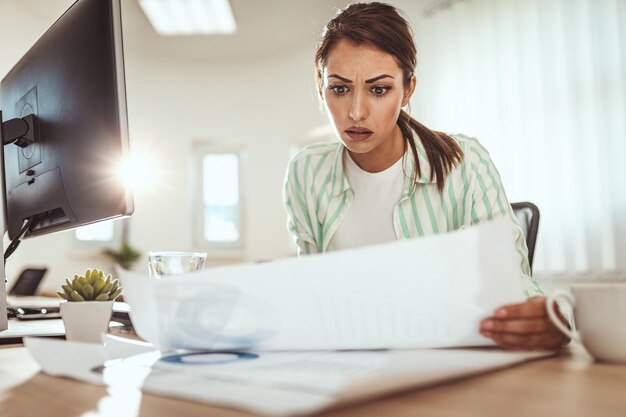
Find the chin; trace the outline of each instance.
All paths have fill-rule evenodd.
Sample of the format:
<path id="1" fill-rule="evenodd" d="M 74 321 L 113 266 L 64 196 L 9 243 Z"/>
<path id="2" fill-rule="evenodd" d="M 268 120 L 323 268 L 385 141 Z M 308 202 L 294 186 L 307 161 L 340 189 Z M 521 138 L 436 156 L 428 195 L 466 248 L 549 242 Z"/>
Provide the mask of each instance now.
<path id="1" fill-rule="evenodd" d="M 357 154 L 365 154 L 370 152 L 376 147 L 369 143 L 365 143 L 368 141 L 362 141 L 342 140 L 343 145 L 351 152 Z"/>

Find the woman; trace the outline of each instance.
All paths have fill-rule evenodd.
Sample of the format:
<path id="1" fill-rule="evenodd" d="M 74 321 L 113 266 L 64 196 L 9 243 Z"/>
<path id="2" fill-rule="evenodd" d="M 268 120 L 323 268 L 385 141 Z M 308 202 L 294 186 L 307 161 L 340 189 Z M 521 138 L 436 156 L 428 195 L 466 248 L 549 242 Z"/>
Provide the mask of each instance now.
<path id="1" fill-rule="evenodd" d="M 431 130 L 410 117 L 402 108 L 408 105 L 416 85 L 416 51 L 409 25 L 393 6 L 381 3 L 356 3 L 341 10 L 325 27 L 315 58 L 316 77 L 319 94 L 341 143 L 312 145 L 291 159 L 285 183 L 284 198 L 289 220 L 289 229 L 294 236 L 301 254 L 329 251 L 446 232 L 501 216 L 508 216 L 514 224 L 517 249 L 520 259 L 520 274 L 527 288 L 527 296 L 535 296 L 520 304 L 503 306 L 482 322 L 480 332 L 505 348 L 556 349 L 563 344 L 563 336 L 548 319 L 540 289 L 530 276 L 526 243 L 508 202 L 498 174 L 487 152 L 476 140 L 460 135 L 451 136 Z"/>

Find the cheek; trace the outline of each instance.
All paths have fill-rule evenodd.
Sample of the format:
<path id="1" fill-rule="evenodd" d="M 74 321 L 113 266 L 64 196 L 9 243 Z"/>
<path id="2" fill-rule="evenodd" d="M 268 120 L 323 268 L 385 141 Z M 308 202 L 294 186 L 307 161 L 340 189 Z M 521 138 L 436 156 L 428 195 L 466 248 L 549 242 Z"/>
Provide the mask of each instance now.
<path id="1" fill-rule="evenodd" d="M 401 109 L 400 105 L 400 101 L 396 100 L 390 97 L 390 99 L 381 104 L 379 108 L 379 115 L 381 116 L 379 122 L 381 122 L 388 126 L 395 126 Z"/>
<path id="2" fill-rule="evenodd" d="M 335 98 L 331 97 L 324 97 L 324 106 L 328 115 L 334 120 L 339 121 L 341 117 L 343 110 L 342 106 L 340 101 Z"/>

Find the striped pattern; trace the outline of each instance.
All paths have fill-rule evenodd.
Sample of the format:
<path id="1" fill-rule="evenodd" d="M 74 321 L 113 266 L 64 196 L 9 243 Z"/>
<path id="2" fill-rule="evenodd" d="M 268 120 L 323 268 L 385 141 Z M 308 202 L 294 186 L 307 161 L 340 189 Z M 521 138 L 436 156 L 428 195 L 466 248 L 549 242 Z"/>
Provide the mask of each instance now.
<path id="1" fill-rule="evenodd" d="M 436 183 L 430 180 L 430 166 L 421 143 L 417 140 L 417 150 L 422 175 L 413 182 L 411 176 L 414 171 L 415 162 L 410 151 L 405 154 L 404 165 L 406 176 L 401 197 L 394 213 L 394 229 L 398 240 L 447 232 L 502 216 L 508 216 L 513 224 L 516 245 L 520 260 L 520 272 L 527 296 L 541 294 L 540 288 L 531 277 L 525 238 L 507 199 L 498 173 L 487 152 L 476 139 L 460 135 L 454 135 L 464 153 L 464 160 L 448 174 L 442 194 L 438 191 Z M 285 180 L 283 197 L 288 216 L 288 228 L 294 237 L 299 249 L 299 254 L 309 254 L 327 251 L 330 241 L 349 208 L 353 194 L 344 174 L 342 156 L 345 147 L 339 143 L 326 143 L 308 146 L 291 160 Z"/>

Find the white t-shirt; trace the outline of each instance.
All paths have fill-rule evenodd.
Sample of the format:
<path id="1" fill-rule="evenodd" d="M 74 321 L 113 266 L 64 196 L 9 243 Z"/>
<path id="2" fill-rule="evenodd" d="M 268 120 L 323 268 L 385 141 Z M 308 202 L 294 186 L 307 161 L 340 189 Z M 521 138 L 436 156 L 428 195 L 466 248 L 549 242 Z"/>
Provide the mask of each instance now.
<path id="1" fill-rule="evenodd" d="M 371 173 L 363 170 L 353 161 L 348 152 L 344 152 L 343 161 L 346 178 L 355 195 L 337 231 L 329 243 L 328 250 L 339 250 L 389 242 L 398 240 L 394 230 L 393 217 L 395 208 L 400 199 L 404 182 L 403 158 L 401 158 L 383 172 Z"/>

